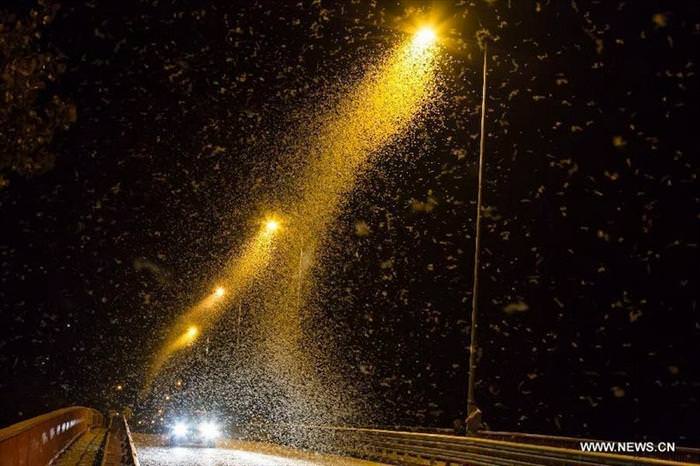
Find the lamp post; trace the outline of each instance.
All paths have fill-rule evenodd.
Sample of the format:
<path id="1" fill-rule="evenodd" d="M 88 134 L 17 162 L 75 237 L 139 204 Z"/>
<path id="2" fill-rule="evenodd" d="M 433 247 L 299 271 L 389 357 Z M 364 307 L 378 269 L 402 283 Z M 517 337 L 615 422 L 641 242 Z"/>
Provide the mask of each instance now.
<path id="1" fill-rule="evenodd" d="M 236 347 L 237 351 L 240 347 L 241 323 L 242 325 L 242 299 L 239 299 L 238 302 L 237 323 L 236 345 Z"/>
<path id="2" fill-rule="evenodd" d="M 481 241 L 481 223 L 483 200 L 484 161 L 485 153 L 485 134 L 486 112 L 487 83 L 488 43 L 489 37 L 486 33 L 482 38 L 483 56 L 481 108 L 480 117 L 480 133 L 478 167 L 476 214 L 472 293 L 470 324 L 468 370 L 467 399 L 467 414 L 466 427 L 467 433 L 473 433 L 481 429 L 481 412 L 477 406 L 475 398 L 475 386 L 478 346 L 477 341 L 478 319 L 478 301 Z M 437 35 L 434 29 L 428 26 L 424 26 L 416 31 L 413 39 L 415 44 L 425 46 L 437 40 Z"/>
<path id="3" fill-rule="evenodd" d="M 300 313 L 302 304 L 302 293 L 303 271 L 304 248 L 304 244 L 302 243 L 299 253 L 299 259 L 297 269 L 297 288 L 296 292 L 297 302 L 297 312 Z"/>
<path id="4" fill-rule="evenodd" d="M 480 123 L 480 137 L 478 171 L 475 235 L 474 263 L 472 289 L 472 304 L 470 326 L 469 364 L 467 402 L 467 420 L 466 425 L 467 433 L 473 433 L 481 428 L 481 412 L 476 404 L 475 395 L 475 382 L 478 346 L 477 341 L 478 319 L 478 298 L 480 263 L 481 223 L 483 191 L 483 183 L 485 140 L 486 101 L 487 91 L 487 74 L 488 42 L 484 39 L 483 46 L 482 97 Z"/>

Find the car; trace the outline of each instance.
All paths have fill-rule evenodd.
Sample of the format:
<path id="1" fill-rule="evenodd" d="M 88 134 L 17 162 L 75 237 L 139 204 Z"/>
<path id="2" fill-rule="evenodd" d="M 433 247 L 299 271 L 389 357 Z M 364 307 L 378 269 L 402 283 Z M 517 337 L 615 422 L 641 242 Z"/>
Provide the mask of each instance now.
<path id="1" fill-rule="evenodd" d="M 169 445 L 174 446 L 203 447 L 215 447 L 216 441 L 221 435 L 221 430 L 220 426 L 216 421 L 208 420 L 202 420 L 199 422 L 194 422 L 182 420 L 178 420 L 171 425 L 167 436 Z"/>

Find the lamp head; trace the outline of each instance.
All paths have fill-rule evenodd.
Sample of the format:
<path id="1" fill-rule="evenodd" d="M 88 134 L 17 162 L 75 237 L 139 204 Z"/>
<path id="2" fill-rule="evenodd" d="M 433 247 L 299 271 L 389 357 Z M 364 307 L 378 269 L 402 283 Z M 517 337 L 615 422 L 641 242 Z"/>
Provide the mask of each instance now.
<path id="1" fill-rule="evenodd" d="M 413 42 L 417 47 L 424 48 L 429 46 L 433 44 L 437 39 L 437 35 L 435 31 L 432 27 L 428 26 L 423 26 L 416 31 L 414 35 Z"/>
<path id="2" fill-rule="evenodd" d="M 199 334 L 199 329 L 196 325 L 192 325 L 187 328 L 187 329 L 184 336 L 188 343 L 191 343 Z"/>
<path id="3" fill-rule="evenodd" d="M 267 233 L 271 234 L 275 232 L 280 228 L 280 222 L 274 219 L 269 219 L 265 222 L 264 226 L 266 233 Z"/>

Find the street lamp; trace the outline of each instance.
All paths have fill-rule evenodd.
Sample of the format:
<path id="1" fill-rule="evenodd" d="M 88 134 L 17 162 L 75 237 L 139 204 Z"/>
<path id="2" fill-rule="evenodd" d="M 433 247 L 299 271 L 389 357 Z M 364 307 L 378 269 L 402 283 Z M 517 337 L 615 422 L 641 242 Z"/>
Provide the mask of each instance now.
<path id="1" fill-rule="evenodd" d="M 472 301 L 469 356 L 469 372 L 467 406 L 467 420 L 466 425 L 467 433 L 473 433 L 481 428 L 481 412 L 475 401 L 475 380 L 477 348 L 476 334 L 478 326 L 477 320 L 478 316 L 478 294 L 480 262 L 481 222 L 483 191 L 483 180 L 485 145 L 485 124 L 486 112 L 487 78 L 488 40 L 483 40 L 482 97 L 480 123 L 480 134 L 477 191 L 477 197 L 475 234 L 474 264 L 472 290 Z"/>
<path id="2" fill-rule="evenodd" d="M 475 232 L 474 266 L 473 273 L 470 325 L 470 333 L 467 398 L 467 418 L 466 427 L 468 433 L 473 433 L 479 430 L 481 426 L 481 412 L 476 403 L 475 394 L 476 368 L 477 364 L 476 358 L 478 348 L 477 341 L 478 317 L 478 298 L 480 263 L 481 235 L 481 222 L 483 199 L 483 187 L 485 144 L 486 101 L 487 91 L 487 66 L 488 60 L 487 37 L 482 42 L 483 53 L 482 84 L 479 151 Z M 413 44 L 417 47 L 426 48 L 438 39 L 435 29 L 427 24 L 417 29 L 413 38 Z"/>
<path id="3" fill-rule="evenodd" d="M 199 328 L 195 325 L 190 325 L 185 332 L 182 337 L 184 343 L 187 344 L 191 344 L 198 337 L 199 333 Z"/>
<path id="4" fill-rule="evenodd" d="M 424 26 L 418 29 L 414 35 L 413 43 L 419 47 L 426 47 L 430 45 L 436 41 L 437 37 L 435 30 L 429 26 Z"/>
<path id="5" fill-rule="evenodd" d="M 275 233 L 280 227 L 280 222 L 274 218 L 270 218 L 265 221 L 264 228 L 265 228 L 265 232 L 269 234 Z"/>

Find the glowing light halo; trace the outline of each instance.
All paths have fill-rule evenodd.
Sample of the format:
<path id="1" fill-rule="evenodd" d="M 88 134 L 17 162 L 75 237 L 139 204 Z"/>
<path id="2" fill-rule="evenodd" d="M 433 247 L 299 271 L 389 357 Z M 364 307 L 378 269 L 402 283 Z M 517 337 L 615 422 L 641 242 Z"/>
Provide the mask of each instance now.
<path id="1" fill-rule="evenodd" d="M 274 218 L 269 218 L 265 221 L 264 225 L 264 229 L 267 234 L 272 234 L 276 232 L 280 229 L 281 225 L 280 226 L 280 221 Z"/>
<path id="2" fill-rule="evenodd" d="M 220 436 L 220 430 L 219 425 L 211 421 L 204 421 L 199 424 L 198 429 L 200 433 L 205 439 L 210 440 L 215 439 Z"/>
<path id="3" fill-rule="evenodd" d="M 199 333 L 199 328 L 195 325 L 190 325 L 187 330 L 187 331 L 185 335 L 187 338 L 191 340 L 197 337 Z"/>
<path id="4" fill-rule="evenodd" d="M 431 45 L 436 42 L 437 38 L 437 34 L 433 27 L 425 25 L 418 29 L 414 35 L 413 40 L 413 44 L 418 47 L 423 48 L 427 47 Z"/>
<path id="5" fill-rule="evenodd" d="M 182 437 L 186 436 L 189 430 L 189 429 L 186 423 L 182 421 L 180 421 L 173 425 L 171 429 L 174 436 L 178 437 Z"/>
<path id="6" fill-rule="evenodd" d="M 197 325 L 189 324 L 186 328 L 175 341 L 171 345 L 172 349 L 179 349 L 192 344 L 197 339 L 200 334 L 200 329 Z"/>

